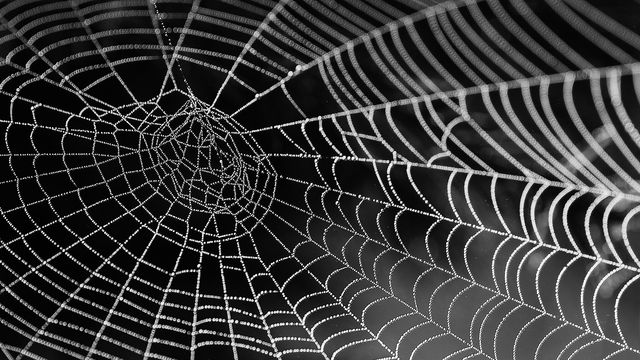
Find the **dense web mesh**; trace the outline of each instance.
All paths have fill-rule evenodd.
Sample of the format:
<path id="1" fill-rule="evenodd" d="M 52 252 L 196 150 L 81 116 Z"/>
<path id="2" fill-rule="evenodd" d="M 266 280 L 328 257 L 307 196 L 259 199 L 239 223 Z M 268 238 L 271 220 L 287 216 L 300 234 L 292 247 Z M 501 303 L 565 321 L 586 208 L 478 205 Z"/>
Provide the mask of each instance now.
<path id="1" fill-rule="evenodd" d="M 9 359 L 98 358 L 261 359 L 632 359 L 640 357 L 640 68 L 639 3 L 634 1 L 522 0 L 435 1 L 415 0 L 273 1 L 269 0 L 183 1 L 176 0 L 64 1 L 0 0 L 0 320 L 0 351 Z"/>

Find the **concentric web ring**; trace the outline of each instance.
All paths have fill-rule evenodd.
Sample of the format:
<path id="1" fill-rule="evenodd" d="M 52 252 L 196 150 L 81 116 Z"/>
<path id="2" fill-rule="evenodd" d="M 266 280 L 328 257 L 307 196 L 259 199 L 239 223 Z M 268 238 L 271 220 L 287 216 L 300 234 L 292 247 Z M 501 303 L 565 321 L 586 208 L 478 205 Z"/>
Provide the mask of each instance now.
<path id="1" fill-rule="evenodd" d="M 175 0 L 65 1 L 0 0 L 0 231 L 0 351 L 8 359 L 100 358 L 185 359 L 634 359 L 640 357 L 640 244 L 640 41 L 637 2 L 565 0 L 491 0 L 199 1 Z"/>

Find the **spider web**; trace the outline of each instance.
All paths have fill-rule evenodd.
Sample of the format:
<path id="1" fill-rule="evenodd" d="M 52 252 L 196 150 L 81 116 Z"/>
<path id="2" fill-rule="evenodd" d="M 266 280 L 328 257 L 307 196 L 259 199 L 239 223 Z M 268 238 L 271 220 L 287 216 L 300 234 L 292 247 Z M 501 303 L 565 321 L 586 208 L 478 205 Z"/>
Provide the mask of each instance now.
<path id="1" fill-rule="evenodd" d="M 0 159 L 0 350 L 9 359 L 95 358 L 462 359 L 632 359 L 640 353 L 639 261 L 640 209 L 640 38 L 637 25 L 638 3 L 617 1 L 550 0 L 386 1 L 176 1 L 18 1 L 0 1 L 0 125 L 4 134 Z"/>

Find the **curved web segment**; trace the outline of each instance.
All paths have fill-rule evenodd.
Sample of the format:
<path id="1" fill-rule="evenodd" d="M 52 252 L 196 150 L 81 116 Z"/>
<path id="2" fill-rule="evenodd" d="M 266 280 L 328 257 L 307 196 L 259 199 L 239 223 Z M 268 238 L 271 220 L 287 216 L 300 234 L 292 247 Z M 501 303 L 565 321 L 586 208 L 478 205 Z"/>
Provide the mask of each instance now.
<path id="1" fill-rule="evenodd" d="M 0 125 L 4 134 L 0 159 L 0 334 L 0 350 L 8 359 L 81 358 L 218 358 L 433 359 L 633 359 L 640 355 L 640 245 L 640 63 L 640 36 L 632 31 L 639 4 L 593 6 L 582 0 L 395 1 L 78 1 L 20 1 L 0 1 Z"/>

